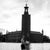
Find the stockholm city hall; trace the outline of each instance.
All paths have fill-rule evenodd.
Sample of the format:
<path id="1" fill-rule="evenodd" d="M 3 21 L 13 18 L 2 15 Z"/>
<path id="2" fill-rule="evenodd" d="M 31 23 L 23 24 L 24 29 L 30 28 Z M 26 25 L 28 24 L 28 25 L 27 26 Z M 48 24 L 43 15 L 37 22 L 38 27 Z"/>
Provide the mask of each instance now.
<path id="1" fill-rule="evenodd" d="M 26 40 L 30 42 L 31 43 L 44 43 L 42 42 L 50 43 L 50 41 L 49 37 L 48 37 L 42 34 L 45 32 L 42 30 L 42 33 L 35 31 L 30 31 L 30 27 L 31 23 L 30 25 L 31 19 L 30 21 L 31 16 L 28 11 L 28 7 L 29 8 L 27 5 L 27 3 L 24 8 L 24 14 L 22 14 L 22 30 L 20 31 L 9 32 L 4 35 L 0 35 L 0 42 L 10 42 L 17 43 L 21 43 L 21 40 L 24 35 L 24 39 L 26 42 Z"/>

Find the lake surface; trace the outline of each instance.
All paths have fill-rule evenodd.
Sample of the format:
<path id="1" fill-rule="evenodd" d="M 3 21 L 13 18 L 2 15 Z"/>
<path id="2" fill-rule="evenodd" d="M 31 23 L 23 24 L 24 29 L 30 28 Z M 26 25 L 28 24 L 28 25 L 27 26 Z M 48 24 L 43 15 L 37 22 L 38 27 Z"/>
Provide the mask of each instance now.
<path id="1" fill-rule="evenodd" d="M 0 50 L 21 50 L 21 43 L 0 43 Z M 30 46 L 30 50 L 50 50 L 50 43 L 31 43 Z"/>

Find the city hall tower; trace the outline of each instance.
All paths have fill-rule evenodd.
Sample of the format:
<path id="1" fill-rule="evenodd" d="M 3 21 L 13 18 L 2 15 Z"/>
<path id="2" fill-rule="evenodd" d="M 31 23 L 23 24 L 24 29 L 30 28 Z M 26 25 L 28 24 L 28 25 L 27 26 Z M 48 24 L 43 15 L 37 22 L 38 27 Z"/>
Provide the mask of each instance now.
<path id="1" fill-rule="evenodd" d="M 24 13 L 22 16 L 22 36 L 26 37 L 25 38 L 25 40 L 29 40 L 30 34 L 30 16 L 28 10 L 29 7 L 28 7 L 26 3 L 26 7 L 25 5 L 24 10 L 25 8 Z"/>

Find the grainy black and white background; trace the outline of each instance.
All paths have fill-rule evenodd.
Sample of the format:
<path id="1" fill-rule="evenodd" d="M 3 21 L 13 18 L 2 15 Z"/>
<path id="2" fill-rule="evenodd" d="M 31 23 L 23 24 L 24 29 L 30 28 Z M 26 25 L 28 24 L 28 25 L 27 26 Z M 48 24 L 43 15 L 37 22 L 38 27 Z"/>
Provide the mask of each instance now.
<path id="1" fill-rule="evenodd" d="M 19 31 L 23 28 L 21 28 L 22 24 L 22 20 L 21 22 L 22 18 L 22 14 L 24 13 L 24 7 L 26 2 L 24 1 L 26 0 L 0 0 L 0 32 L 2 32 L 2 34 L 6 34 L 6 31 L 10 32 L 13 31 Z M 31 13 L 31 31 L 37 31 L 42 32 L 42 28 L 44 31 L 44 35 L 46 35 L 50 37 L 50 0 L 28 0 L 29 12 L 30 15 Z M 21 50 L 21 44 L 19 43 L 6 43 L 2 42 L 4 43 L 0 43 L 0 50 Z M 43 43 L 35 43 L 37 44 L 34 43 L 30 45 L 30 50 L 50 50 L 50 44 L 46 43 L 42 44 Z M 36 47 L 35 48 L 35 46 L 36 46 Z"/>
<path id="2" fill-rule="evenodd" d="M 0 31 L 4 32 L 2 33 L 5 34 L 6 34 L 7 29 L 9 31 L 21 30 L 21 24 L 22 16 L 24 9 L 25 4 L 25 0 L 0 0 Z M 36 31 L 37 31 L 41 32 L 42 28 L 44 30 L 44 34 L 49 36 L 50 38 L 50 0 L 29 0 L 28 3 L 29 8 L 29 12 L 31 15 L 31 30 Z"/>

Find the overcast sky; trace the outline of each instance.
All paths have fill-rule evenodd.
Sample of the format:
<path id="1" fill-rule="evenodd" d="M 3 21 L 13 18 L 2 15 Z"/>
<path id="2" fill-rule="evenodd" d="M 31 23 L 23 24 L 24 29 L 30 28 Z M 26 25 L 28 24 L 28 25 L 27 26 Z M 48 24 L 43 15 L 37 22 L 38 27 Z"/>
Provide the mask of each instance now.
<path id="1" fill-rule="evenodd" d="M 24 11 L 25 1 L 26 0 L 0 0 L 0 28 L 10 31 L 12 31 L 19 30 L 17 31 L 21 30 L 21 26 L 23 25 L 21 25 L 22 15 Z M 28 2 L 29 10 L 29 14 L 31 14 L 31 30 L 33 31 L 37 31 L 41 32 L 43 28 L 44 32 L 44 34 L 48 36 L 50 36 L 50 0 L 29 0 Z"/>

